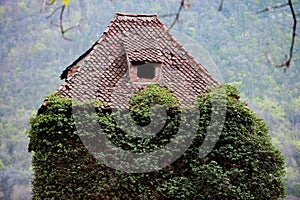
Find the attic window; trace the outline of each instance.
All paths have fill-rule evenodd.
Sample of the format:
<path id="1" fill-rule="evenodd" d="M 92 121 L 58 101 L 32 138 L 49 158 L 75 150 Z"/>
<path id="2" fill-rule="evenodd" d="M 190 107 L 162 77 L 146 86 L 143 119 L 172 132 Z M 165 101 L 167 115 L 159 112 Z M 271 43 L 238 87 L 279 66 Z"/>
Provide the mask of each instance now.
<path id="1" fill-rule="evenodd" d="M 145 63 L 147 64 L 137 65 L 136 64 L 137 70 L 137 74 L 138 78 L 153 79 L 155 76 L 155 65 L 158 65 L 155 63 Z"/>
<path id="2" fill-rule="evenodd" d="M 130 63 L 130 73 L 131 81 L 136 82 L 148 83 L 154 82 L 158 82 L 159 80 L 160 75 L 161 71 L 161 63 L 155 63 L 138 61 L 134 61 Z"/>

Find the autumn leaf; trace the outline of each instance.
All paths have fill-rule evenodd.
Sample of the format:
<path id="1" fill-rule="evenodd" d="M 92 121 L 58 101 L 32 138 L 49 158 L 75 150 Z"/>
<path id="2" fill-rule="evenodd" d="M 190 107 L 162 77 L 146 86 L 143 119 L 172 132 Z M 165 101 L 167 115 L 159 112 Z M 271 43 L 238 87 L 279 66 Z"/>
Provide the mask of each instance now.
<path id="1" fill-rule="evenodd" d="M 61 0 L 63 5 L 66 6 L 68 6 L 70 2 L 70 0 Z"/>
<path id="2" fill-rule="evenodd" d="M 49 5 L 48 6 L 52 5 L 57 1 L 55 0 L 47 0 L 49 1 L 44 1 L 45 5 Z"/>

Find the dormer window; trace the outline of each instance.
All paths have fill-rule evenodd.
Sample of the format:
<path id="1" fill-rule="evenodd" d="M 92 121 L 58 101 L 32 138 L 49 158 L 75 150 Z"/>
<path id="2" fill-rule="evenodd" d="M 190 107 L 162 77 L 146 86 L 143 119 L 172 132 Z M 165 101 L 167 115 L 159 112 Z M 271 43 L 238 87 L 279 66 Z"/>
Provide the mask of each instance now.
<path id="1" fill-rule="evenodd" d="M 133 66 L 137 68 L 137 77 L 143 79 L 151 79 L 155 78 L 155 66 L 158 64 L 154 63 L 145 63 L 145 64 Z"/>
<path id="2" fill-rule="evenodd" d="M 130 78 L 132 82 L 137 83 L 156 83 L 159 81 L 161 72 L 161 63 L 155 63 L 140 61 L 131 61 L 130 64 L 129 69 L 130 67 Z"/>

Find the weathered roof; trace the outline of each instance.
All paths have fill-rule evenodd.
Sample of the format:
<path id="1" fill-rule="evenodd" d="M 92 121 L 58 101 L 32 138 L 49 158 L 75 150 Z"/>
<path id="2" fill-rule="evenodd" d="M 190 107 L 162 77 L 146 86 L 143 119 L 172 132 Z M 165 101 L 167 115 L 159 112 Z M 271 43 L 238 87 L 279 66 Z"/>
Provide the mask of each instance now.
<path id="1" fill-rule="evenodd" d="M 162 67 L 162 71 L 160 80 L 158 84 L 163 85 L 167 85 L 173 92 L 176 97 L 183 103 L 187 103 L 198 94 L 207 92 L 207 86 L 212 85 L 218 85 L 218 83 L 198 61 L 184 49 L 182 45 L 171 35 L 167 28 L 157 17 L 157 15 L 116 13 L 116 14 L 99 40 L 86 52 L 73 63 L 64 70 L 60 77 L 66 81 L 57 91 L 63 97 L 67 97 L 76 98 L 81 101 L 92 99 L 97 99 L 108 105 L 113 106 L 112 104 L 124 105 L 128 104 L 128 99 L 130 95 L 147 86 L 147 84 L 141 84 L 132 83 L 128 78 L 129 74 L 128 69 L 128 62 L 137 61 L 161 63 Z"/>

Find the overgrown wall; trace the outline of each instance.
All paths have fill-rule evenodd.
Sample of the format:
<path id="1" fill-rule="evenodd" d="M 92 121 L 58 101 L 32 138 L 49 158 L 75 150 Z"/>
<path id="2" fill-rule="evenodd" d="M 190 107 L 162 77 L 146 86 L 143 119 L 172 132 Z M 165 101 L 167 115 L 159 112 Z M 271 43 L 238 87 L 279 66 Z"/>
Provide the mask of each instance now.
<path id="1" fill-rule="evenodd" d="M 246 107 L 245 103 L 239 101 L 237 90 L 230 86 L 224 86 L 220 89 L 226 90 L 226 117 L 222 133 L 214 147 L 208 155 L 202 158 L 198 158 L 198 153 L 205 138 L 211 117 L 212 109 L 212 97 L 218 95 L 219 88 L 213 89 L 210 93 L 201 95 L 197 99 L 199 110 L 190 111 L 199 114 L 198 129 L 195 137 L 187 151 L 174 162 L 166 167 L 151 172 L 139 173 L 126 173 L 106 166 L 101 159 L 97 159 L 82 142 L 74 121 L 74 109 L 82 109 L 80 113 L 88 120 L 97 120 L 109 139 L 117 146 L 124 150 L 137 153 L 154 151 L 161 148 L 172 140 L 178 130 L 180 123 L 192 123 L 179 116 L 184 112 L 179 106 L 179 102 L 174 98 L 169 90 L 155 85 L 151 85 L 146 89 L 141 91 L 131 97 L 132 109 L 130 115 L 141 125 L 149 124 L 149 107 L 156 103 L 162 104 L 167 111 L 167 119 L 163 129 L 154 136 L 147 138 L 137 138 L 124 133 L 113 120 L 113 112 L 98 108 L 93 110 L 96 115 L 87 112 L 89 106 L 94 104 L 75 104 L 71 99 L 49 96 L 46 106 L 41 109 L 39 114 L 31 118 L 30 141 L 30 150 L 34 152 L 33 159 L 34 178 L 33 182 L 33 199 L 227 199 L 277 199 L 285 195 L 283 183 L 284 169 L 284 161 L 281 153 L 273 147 L 265 123 Z M 91 131 L 90 137 L 96 137 L 91 129 L 86 129 Z M 127 163 L 123 161 L 120 165 Z"/>

